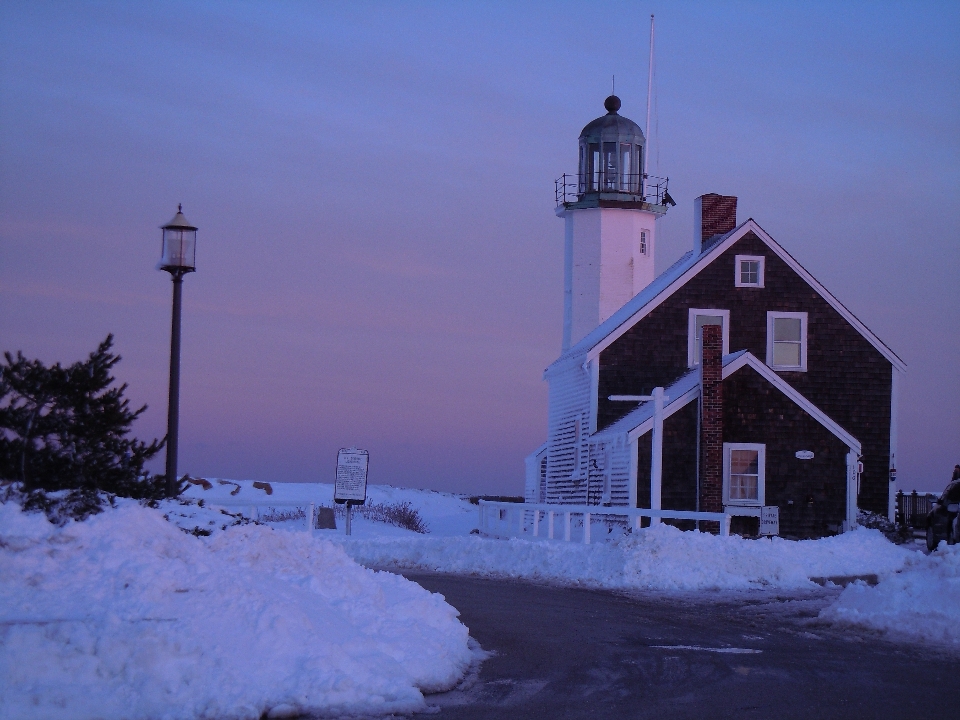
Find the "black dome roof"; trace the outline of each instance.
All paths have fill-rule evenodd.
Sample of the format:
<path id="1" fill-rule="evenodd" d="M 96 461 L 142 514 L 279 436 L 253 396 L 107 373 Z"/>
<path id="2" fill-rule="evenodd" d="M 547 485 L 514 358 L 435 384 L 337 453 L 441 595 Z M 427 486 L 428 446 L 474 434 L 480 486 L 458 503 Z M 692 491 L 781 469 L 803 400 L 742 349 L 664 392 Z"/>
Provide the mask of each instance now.
<path id="1" fill-rule="evenodd" d="M 605 101 L 604 105 L 608 113 L 588 123 L 583 129 L 580 135 L 580 140 L 593 140 L 600 141 L 601 135 L 606 139 L 611 139 L 616 135 L 623 139 L 631 138 L 634 143 L 639 139 L 640 144 L 645 144 L 645 137 L 640 127 L 633 121 L 617 113 L 621 105 L 620 99 L 616 95 L 611 95 Z"/>

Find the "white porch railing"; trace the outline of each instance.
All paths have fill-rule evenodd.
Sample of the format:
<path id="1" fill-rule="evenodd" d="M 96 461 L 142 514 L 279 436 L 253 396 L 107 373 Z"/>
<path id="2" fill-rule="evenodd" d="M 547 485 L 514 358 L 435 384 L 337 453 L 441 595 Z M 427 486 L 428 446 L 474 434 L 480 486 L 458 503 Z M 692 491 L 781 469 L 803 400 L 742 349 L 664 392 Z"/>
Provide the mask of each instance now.
<path id="1" fill-rule="evenodd" d="M 479 531 L 481 535 L 500 538 L 517 537 L 531 539 L 558 539 L 557 520 L 561 522 L 560 532 L 564 541 L 571 541 L 573 520 L 578 515 L 582 522 L 581 542 L 591 544 L 591 524 L 596 516 L 626 517 L 630 527 L 641 528 L 641 518 L 651 518 L 651 523 L 666 519 L 712 521 L 720 523 L 720 535 L 729 536 L 731 513 L 722 513 L 598 506 L 499 502 L 479 500 Z"/>
<path id="2" fill-rule="evenodd" d="M 254 501 L 247 499 L 230 498 L 230 499 L 218 498 L 214 499 L 204 499 L 205 506 L 240 508 L 241 513 L 245 508 L 248 512 L 246 514 L 251 520 L 259 520 L 259 508 L 266 507 L 270 508 L 293 507 L 305 509 L 305 531 L 313 533 L 316 503 L 306 501 L 272 501 L 265 499 L 259 499 Z"/>

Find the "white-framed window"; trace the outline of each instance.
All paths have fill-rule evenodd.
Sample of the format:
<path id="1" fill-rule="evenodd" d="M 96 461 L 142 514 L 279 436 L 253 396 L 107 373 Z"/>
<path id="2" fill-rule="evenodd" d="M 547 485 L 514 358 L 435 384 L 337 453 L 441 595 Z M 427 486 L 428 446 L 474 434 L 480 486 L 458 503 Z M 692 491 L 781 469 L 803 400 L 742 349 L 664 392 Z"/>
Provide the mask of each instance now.
<path id="1" fill-rule="evenodd" d="M 723 505 L 756 506 L 763 506 L 765 502 L 765 445 L 752 443 L 723 443 Z"/>
<path id="2" fill-rule="evenodd" d="M 694 367 L 699 365 L 700 357 L 700 345 L 701 329 L 703 325 L 722 325 L 722 353 L 725 355 L 729 353 L 729 310 L 721 309 L 713 309 L 691 308 L 688 314 L 688 367 Z"/>
<path id="3" fill-rule="evenodd" d="M 639 254 L 643 255 L 647 255 L 648 251 L 648 242 L 647 244 L 648 235 L 646 230 L 642 230 L 640 233 L 639 246 Z"/>
<path id="4" fill-rule="evenodd" d="M 735 287 L 747 287 L 764 288 L 764 256 L 735 255 Z"/>
<path id="5" fill-rule="evenodd" d="M 776 370 L 807 371 L 807 312 L 767 312 L 767 365 Z"/>

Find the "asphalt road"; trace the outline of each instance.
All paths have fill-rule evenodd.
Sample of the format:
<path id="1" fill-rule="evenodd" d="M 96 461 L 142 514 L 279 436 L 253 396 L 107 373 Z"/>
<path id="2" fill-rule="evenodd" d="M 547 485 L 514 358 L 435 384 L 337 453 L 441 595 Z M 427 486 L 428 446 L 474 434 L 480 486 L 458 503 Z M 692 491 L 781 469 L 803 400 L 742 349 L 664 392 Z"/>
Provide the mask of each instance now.
<path id="1" fill-rule="evenodd" d="M 889 642 L 869 632 L 834 628 L 816 621 L 817 612 L 838 593 L 834 589 L 789 596 L 770 593 L 676 595 L 647 593 L 635 595 L 404 571 L 405 576 L 446 597 L 484 650 L 495 653 L 456 691 L 427 697 L 441 720 L 493 718 L 529 719 L 604 718 L 845 718 L 960 718 L 959 657 L 948 649 Z"/>

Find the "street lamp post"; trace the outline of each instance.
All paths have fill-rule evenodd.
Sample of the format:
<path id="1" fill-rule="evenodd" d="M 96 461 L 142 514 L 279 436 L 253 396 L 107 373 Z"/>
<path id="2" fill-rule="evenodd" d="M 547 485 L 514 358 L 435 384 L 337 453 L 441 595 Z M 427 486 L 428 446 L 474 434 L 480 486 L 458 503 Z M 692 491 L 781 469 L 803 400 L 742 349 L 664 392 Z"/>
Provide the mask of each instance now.
<path id="1" fill-rule="evenodd" d="M 195 271 L 196 232 L 197 228 L 189 223 L 182 213 L 182 205 L 178 205 L 178 212 L 171 221 L 162 227 L 162 257 L 158 268 L 169 272 L 173 282 L 173 299 L 170 366 L 167 442 L 166 453 L 166 487 L 168 496 L 175 495 L 177 484 L 177 463 L 178 441 L 181 311 L 182 280 L 185 274 Z"/>

